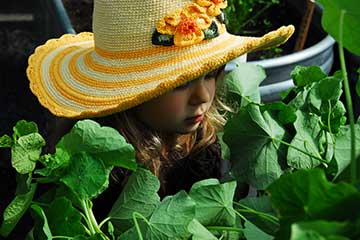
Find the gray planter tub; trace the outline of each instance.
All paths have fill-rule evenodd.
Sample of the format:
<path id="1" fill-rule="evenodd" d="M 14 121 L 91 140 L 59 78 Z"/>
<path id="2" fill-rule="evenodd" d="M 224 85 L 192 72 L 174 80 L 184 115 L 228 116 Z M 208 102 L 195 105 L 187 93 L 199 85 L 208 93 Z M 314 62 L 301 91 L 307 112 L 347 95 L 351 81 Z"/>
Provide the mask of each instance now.
<path id="1" fill-rule="evenodd" d="M 293 82 L 290 76 L 290 74 L 296 65 L 301 65 L 305 66 L 316 65 L 320 66 L 326 73 L 329 73 L 332 67 L 334 58 L 333 46 L 335 42 L 333 38 L 325 33 L 321 26 L 321 15 L 322 11 L 321 7 L 317 4 L 314 14 L 308 36 L 314 38 L 319 38 L 313 45 L 309 46 L 303 50 L 279 57 L 264 60 L 250 61 L 248 63 L 259 65 L 263 67 L 266 73 L 267 77 L 260 85 L 260 90 L 262 101 L 267 102 L 275 101 L 280 99 L 280 93 L 294 86 Z M 231 71 L 235 67 L 237 63 L 242 62 L 242 58 L 237 58 L 227 64 L 224 71 Z M 293 8 L 294 11 L 299 11 L 301 17 L 304 7 L 294 5 Z"/>

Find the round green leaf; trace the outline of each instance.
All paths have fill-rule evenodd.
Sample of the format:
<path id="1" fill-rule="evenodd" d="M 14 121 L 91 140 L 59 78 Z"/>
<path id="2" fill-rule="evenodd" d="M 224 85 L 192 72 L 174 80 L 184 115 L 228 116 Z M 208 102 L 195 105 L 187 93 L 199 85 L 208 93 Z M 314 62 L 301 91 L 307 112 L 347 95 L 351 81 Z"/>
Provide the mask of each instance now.
<path id="1" fill-rule="evenodd" d="M 111 220 L 118 230 L 124 231 L 133 226 L 133 213 L 136 212 L 141 214 L 145 217 L 149 217 L 154 210 L 160 203 L 160 198 L 157 193 L 160 187 L 160 183 L 157 177 L 148 170 L 142 168 L 138 168 L 129 178 L 127 183 L 124 188 L 119 197 L 113 206 L 109 214 Z"/>
<path id="2" fill-rule="evenodd" d="M 130 169 L 135 170 L 137 165 L 135 159 L 135 152 L 133 146 L 127 143 L 124 137 L 115 129 L 108 127 L 101 127 L 97 122 L 90 120 L 83 120 L 77 122 L 71 131 L 63 137 L 57 145 L 57 148 L 61 148 L 73 155 L 83 151 L 96 156 L 103 161 L 106 166 L 118 166 Z"/>
<path id="3" fill-rule="evenodd" d="M 18 172 L 22 174 L 26 174 L 31 172 L 35 169 L 36 161 L 39 160 L 42 148 L 45 144 L 45 141 L 39 133 L 32 133 L 27 135 L 20 137 L 11 149 L 12 157 L 11 156 L 12 165 Z"/>
<path id="4" fill-rule="evenodd" d="M 196 219 L 202 224 L 206 226 L 208 225 L 219 226 L 233 226 L 235 223 L 235 214 L 233 208 L 233 200 L 235 192 L 236 185 L 235 181 L 220 184 L 217 179 L 208 179 L 195 183 L 191 189 L 189 194 L 192 199 L 196 202 Z"/>
<path id="5" fill-rule="evenodd" d="M 107 187 L 109 182 L 108 180 L 110 172 L 110 169 L 106 168 L 101 160 L 83 152 L 82 152 L 75 155 L 70 159 L 70 163 L 66 173 L 59 179 L 66 185 L 82 200 L 94 198 L 104 191 Z"/>
<path id="6" fill-rule="evenodd" d="M 291 76 L 296 86 L 301 87 L 308 85 L 314 82 L 317 82 L 326 77 L 327 77 L 326 73 L 318 66 L 296 66 L 292 72 L 291 71 Z"/>
<path id="7" fill-rule="evenodd" d="M 225 82 L 227 87 L 227 91 L 238 95 L 243 96 L 250 97 L 251 100 L 255 102 L 260 102 L 259 87 L 260 84 L 266 77 L 265 71 L 259 66 L 254 65 L 250 64 L 240 64 L 233 70 L 225 76 Z"/>
<path id="8" fill-rule="evenodd" d="M 224 131 L 224 141 L 230 147 L 232 166 L 232 172 L 237 180 L 246 182 L 258 189 L 264 189 L 282 174 L 282 168 L 279 156 L 285 153 L 280 153 L 280 143 L 273 139 L 283 139 L 285 131 L 267 112 L 262 113 L 257 106 L 251 105 L 245 108 L 241 108 L 237 115 L 230 119 L 225 126 Z"/>
<path id="9" fill-rule="evenodd" d="M 48 220 L 49 225 L 53 235 L 67 236 L 71 237 L 73 236 L 86 234 L 84 227 L 81 222 L 82 216 L 79 211 L 72 206 L 71 201 L 64 197 L 60 197 L 55 199 L 51 204 L 47 210 L 45 210 Z"/>
<path id="10" fill-rule="evenodd" d="M 146 236 L 144 239 L 187 239 L 191 235 L 188 230 L 188 226 L 195 216 L 195 202 L 187 195 L 185 191 L 181 191 L 173 196 L 169 196 L 164 198 L 160 205 L 156 208 L 151 217 L 149 221 L 150 225 L 147 229 Z"/>
<path id="11" fill-rule="evenodd" d="M 33 133 L 38 133 L 38 128 L 36 123 L 34 122 L 28 122 L 25 120 L 21 120 L 16 123 L 16 124 L 13 128 L 14 134 L 17 138 L 20 137 Z"/>
<path id="12" fill-rule="evenodd" d="M 319 3 L 324 7 L 322 20 L 322 24 L 325 30 L 338 42 L 343 38 L 343 43 L 344 47 L 355 54 L 360 55 L 360 44 L 359 46 L 360 38 L 360 5 L 358 0 L 318 0 Z M 340 28 L 343 28 L 343 37 L 340 36 Z M 343 17 L 343 24 L 341 27 L 341 21 L 339 20 Z"/>

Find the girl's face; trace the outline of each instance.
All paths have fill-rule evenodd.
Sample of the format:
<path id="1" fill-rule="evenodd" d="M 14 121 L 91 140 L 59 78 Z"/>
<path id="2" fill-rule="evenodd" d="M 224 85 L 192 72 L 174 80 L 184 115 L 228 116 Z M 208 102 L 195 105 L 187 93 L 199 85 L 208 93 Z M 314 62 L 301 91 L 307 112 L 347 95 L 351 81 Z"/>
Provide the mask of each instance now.
<path id="1" fill-rule="evenodd" d="M 189 82 L 155 99 L 149 101 L 135 108 L 134 109 L 136 117 L 148 127 L 154 130 L 166 133 L 186 134 L 194 131 L 198 128 L 206 113 L 209 109 L 213 101 L 215 93 L 215 79 L 217 74 L 217 70 L 206 75 Z"/>

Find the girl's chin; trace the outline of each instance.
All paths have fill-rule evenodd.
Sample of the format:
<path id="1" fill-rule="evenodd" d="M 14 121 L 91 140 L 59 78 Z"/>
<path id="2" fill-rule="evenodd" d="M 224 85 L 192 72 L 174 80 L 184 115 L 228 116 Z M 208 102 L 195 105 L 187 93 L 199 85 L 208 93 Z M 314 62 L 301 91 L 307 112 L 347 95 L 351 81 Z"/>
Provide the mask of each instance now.
<path id="1" fill-rule="evenodd" d="M 180 134 L 189 134 L 194 132 L 199 128 L 200 124 L 200 122 L 192 124 L 188 124 L 186 125 L 180 129 L 177 130 L 177 133 Z"/>

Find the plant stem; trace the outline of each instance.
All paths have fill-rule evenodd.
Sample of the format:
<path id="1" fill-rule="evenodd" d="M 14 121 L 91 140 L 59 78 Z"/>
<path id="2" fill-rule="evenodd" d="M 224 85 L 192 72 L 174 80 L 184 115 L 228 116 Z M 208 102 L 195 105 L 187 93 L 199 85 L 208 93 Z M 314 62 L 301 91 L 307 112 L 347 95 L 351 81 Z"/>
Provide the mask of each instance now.
<path id="1" fill-rule="evenodd" d="M 246 218 L 237 211 L 235 209 L 231 208 L 231 209 L 238 217 L 244 221 L 248 221 Z"/>
<path id="2" fill-rule="evenodd" d="M 242 234 L 243 230 L 242 229 L 234 227 L 230 227 L 218 226 L 207 226 L 206 228 L 209 230 L 218 230 L 223 231 L 221 230 L 230 231 L 241 232 Z"/>
<path id="3" fill-rule="evenodd" d="M 331 100 L 328 100 L 329 109 L 328 116 L 328 120 L 327 118 L 328 122 L 327 121 L 329 132 L 333 142 L 335 142 L 335 140 L 332 132 L 331 125 L 331 117 L 332 109 Z"/>
<path id="4" fill-rule="evenodd" d="M 96 232 L 93 225 L 91 221 L 91 219 L 88 208 L 86 201 L 87 200 L 81 200 L 81 204 L 83 209 L 85 213 L 85 220 L 87 224 L 90 231 L 91 235 L 95 235 L 96 233 Z"/>
<path id="5" fill-rule="evenodd" d="M 96 235 L 94 234 L 99 233 L 103 238 L 104 239 L 109 240 L 109 239 L 101 230 L 92 211 L 91 202 L 90 200 L 81 200 L 81 202 L 83 209 L 85 213 L 85 219 L 88 225 L 91 235 Z"/>
<path id="6" fill-rule="evenodd" d="M 280 142 L 280 143 L 285 145 L 289 147 L 291 147 L 300 152 L 312 158 L 314 158 L 318 160 L 322 163 L 327 165 L 328 163 L 328 162 L 320 157 L 315 156 L 297 147 L 286 142 L 281 140 L 282 139 L 273 138 L 271 139 L 279 142 Z"/>
<path id="7" fill-rule="evenodd" d="M 63 236 L 52 236 L 51 240 L 52 239 L 75 239 L 73 237 Z"/>
<path id="8" fill-rule="evenodd" d="M 246 25 L 254 19 L 258 18 L 261 15 L 270 7 L 275 3 L 271 3 L 271 2 L 269 3 L 261 9 L 255 14 L 246 21 L 240 26 L 240 30 L 241 29 L 246 26 Z"/>
<path id="9" fill-rule="evenodd" d="M 234 204 L 240 207 L 245 208 L 243 209 L 235 209 L 238 211 L 246 212 L 255 214 L 261 217 L 266 220 L 275 224 L 279 225 L 279 219 L 276 217 L 266 213 L 259 212 L 253 209 L 248 207 L 245 205 L 240 203 L 234 202 Z"/>
<path id="10" fill-rule="evenodd" d="M 137 221 L 137 217 L 141 218 L 142 219 L 146 222 L 146 224 L 150 226 L 150 224 L 148 220 L 142 215 L 140 213 L 134 212 L 133 213 L 133 219 L 135 226 L 137 232 L 140 240 L 143 240 L 143 238 L 139 225 Z"/>
<path id="11" fill-rule="evenodd" d="M 105 218 L 99 225 L 100 230 L 101 228 L 105 223 L 111 219 L 111 217 L 109 217 Z"/>
<path id="12" fill-rule="evenodd" d="M 346 12 L 345 10 L 341 10 L 339 25 L 339 43 L 338 41 L 339 54 L 341 69 L 344 80 L 344 86 L 346 103 L 348 112 L 348 116 L 350 125 L 351 143 L 351 154 L 350 152 L 351 158 L 351 167 L 350 171 L 351 177 L 351 184 L 355 184 L 357 180 L 357 163 L 355 158 L 356 152 L 355 125 L 352 101 L 347 72 L 343 45 L 343 34 L 344 16 Z"/>
<path id="13" fill-rule="evenodd" d="M 244 95 L 242 95 L 241 98 L 245 99 L 249 104 L 253 104 L 259 106 L 260 107 L 265 105 L 261 103 L 257 103 L 253 101 L 248 97 Z"/>

